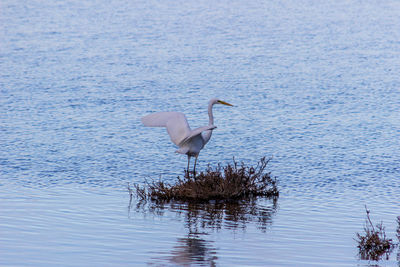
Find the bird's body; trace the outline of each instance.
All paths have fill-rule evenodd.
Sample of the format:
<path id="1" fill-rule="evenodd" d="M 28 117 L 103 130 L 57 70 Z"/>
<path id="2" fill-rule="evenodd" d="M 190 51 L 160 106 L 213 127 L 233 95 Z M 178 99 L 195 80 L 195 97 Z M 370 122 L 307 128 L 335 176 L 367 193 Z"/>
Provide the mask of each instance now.
<path id="1" fill-rule="evenodd" d="M 180 112 L 156 112 L 143 117 L 141 120 L 144 125 L 150 127 L 166 127 L 168 133 L 173 143 L 180 148 L 175 152 L 182 154 L 186 154 L 188 157 L 188 173 L 189 171 L 190 157 L 195 157 L 194 174 L 198 155 L 210 139 L 213 131 L 216 127 L 214 124 L 214 120 L 212 110 L 214 104 L 222 104 L 232 106 L 232 105 L 223 101 L 214 98 L 209 101 L 208 107 L 209 123 L 208 125 L 191 130 L 191 129 L 184 114 Z"/>

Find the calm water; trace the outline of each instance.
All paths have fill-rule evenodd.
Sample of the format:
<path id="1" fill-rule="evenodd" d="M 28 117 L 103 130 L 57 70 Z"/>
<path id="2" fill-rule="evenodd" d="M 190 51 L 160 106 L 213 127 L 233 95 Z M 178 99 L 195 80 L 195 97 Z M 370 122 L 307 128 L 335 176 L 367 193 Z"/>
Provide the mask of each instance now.
<path id="1" fill-rule="evenodd" d="M 358 259 L 354 233 L 362 231 L 365 216 L 364 205 L 370 208 L 373 222 L 382 221 L 390 238 L 395 238 L 396 218 L 400 213 L 400 1 L 390 1 L 194 1 L 16 1 L 2 0 L 0 6 L 1 33 L 0 63 L 0 266 L 125 266 L 129 265 L 180 266 L 364 266 L 369 263 Z M 281 195 L 277 201 L 260 199 L 254 202 L 228 206 L 173 203 L 158 206 L 151 203 L 129 202 L 127 183 L 142 183 L 150 177 L 172 181 L 186 167 L 186 157 L 174 153 L 175 149 L 164 130 L 144 128 L 139 117 L 154 111 L 173 110 L 185 112 L 193 128 L 208 123 L 206 108 L 209 99 L 216 96 L 235 105 L 235 107 L 215 106 L 216 128 L 211 140 L 199 157 L 199 168 L 231 161 L 232 157 L 252 165 L 263 156 L 273 157 L 268 169 L 280 182 Z M 398 266 L 397 248 L 388 261 L 378 262 L 383 266 Z"/>

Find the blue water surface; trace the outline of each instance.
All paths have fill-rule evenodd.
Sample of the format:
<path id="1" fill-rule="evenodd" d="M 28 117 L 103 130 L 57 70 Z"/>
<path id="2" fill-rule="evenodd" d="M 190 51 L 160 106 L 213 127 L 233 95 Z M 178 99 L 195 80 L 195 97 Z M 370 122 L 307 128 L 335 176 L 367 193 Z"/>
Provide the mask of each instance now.
<path id="1" fill-rule="evenodd" d="M 399 1 L 227 1 L 102 1 L 15 1 L 3 0 L 0 5 L 0 265 L 5 266 L 277 266 L 365 266 L 376 263 L 359 259 L 354 234 L 363 230 L 366 204 L 374 222 L 384 222 L 387 235 L 395 241 L 396 217 L 400 215 L 400 8 Z M 130 199 L 126 185 L 160 178 L 172 182 L 186 168 L 186 157 L 175 153 L 175 148 L 163 128 L 144 128 L 139 119 L 152 111 L 184 111 L 192 128 L 208 124 L 207 101 L 216 96 L 236 106 L 214 106 L 216 129 L 211 140 L 200 154 L 197 168 L 202 169 L 236 159 L 252 166 L 263 156 L 272 157 L 267 169 L 279 180 L 280 196 L 277 202 L 260 198 L 250 205 L 193 207 L 186 203 L 171 203 L 159 206 Z M 388 259 L 377 262 L 384 267 L 399 265 L 396 248 Z"/>

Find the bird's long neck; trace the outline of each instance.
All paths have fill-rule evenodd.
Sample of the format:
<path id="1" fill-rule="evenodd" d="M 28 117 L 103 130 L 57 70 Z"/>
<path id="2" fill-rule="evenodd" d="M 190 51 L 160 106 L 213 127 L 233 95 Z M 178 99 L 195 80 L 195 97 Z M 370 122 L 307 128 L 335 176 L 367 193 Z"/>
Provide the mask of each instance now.
<path id="1" fill-rule="evenodd" d="M 214 125 L 214 119 L 212 110 L 214 103 L 210 102 L 208 105 L 208 109 L 209 121 L 209 125 Z"/>
<path id="2" fill-rule="evenodd" d="M 209 124 L 210 125 L 214 125 L 214 119 L 212 109 L 214 104 L 210 101 L 210 103 L 208 105 Z M 212 130 L 210 130 L 202 132 L 202 136 L 205 144 L 210 140 L 212 134 Z"/>

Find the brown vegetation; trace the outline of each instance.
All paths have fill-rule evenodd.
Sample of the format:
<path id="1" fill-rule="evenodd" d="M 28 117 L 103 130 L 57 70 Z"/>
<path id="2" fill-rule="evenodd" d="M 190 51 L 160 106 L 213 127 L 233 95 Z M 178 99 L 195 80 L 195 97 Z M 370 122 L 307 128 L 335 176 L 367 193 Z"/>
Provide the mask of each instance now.
<path id="1" fill-rule="evenodd" d="M 396 245 L 393 243 L 392 239 L 389 239 L 386 237 L 385 228 L 381 222 L 374 227 L 369 216 L 370 212 L 366 207 L 367 218 L 364 227 L 365 234 L 363 235 L 356 233 L 356 240 L 358 244 L 360 258 L 364 260 L 372 260 L 377 261 L 381 259 L 385 255 L 387 260 L 391 252 Z"/>
<path id="2" fill-rule="evenodd" d="M 398 215 L 397 220 L 398 225 L 396 231 L 397 233 L 397 237 L 400 243 L 400 215 L 399 217 Z"/>
<path id="3" fill-rule="evenodd" d="M 223 167 L 219 164 L 217 167 L 213 168 L 209 166 L 204 173 L 202 172 L 196 176 L 196 179 L 189 179 L 187 172 L 184 179 L 178 177 L 178 181 L 173 185 L 167 184 L 162 181 L 147 183 L 143 188 L 135 183 L 136 195 L 141 199 L 148 199 L 160 201 L 178 200 L 191 201 L 205 201 L 214 200 L 229 201 L 260 196 L 273 197 L 279 197 L 279 192 L 277 186 L 277 182 L 275 178 L 271 178 L 270 173 L 266 173 L 265 169 L 270 159 L 263 157 L 256 167 L 249 167 L 244 165 L 244 163 L 238 164 L 233 158 L 233 164 L 228 164 Z"/>

